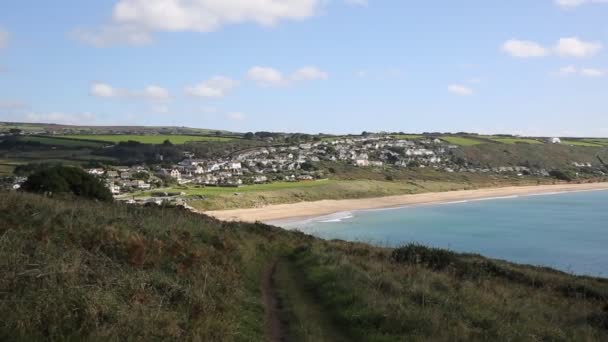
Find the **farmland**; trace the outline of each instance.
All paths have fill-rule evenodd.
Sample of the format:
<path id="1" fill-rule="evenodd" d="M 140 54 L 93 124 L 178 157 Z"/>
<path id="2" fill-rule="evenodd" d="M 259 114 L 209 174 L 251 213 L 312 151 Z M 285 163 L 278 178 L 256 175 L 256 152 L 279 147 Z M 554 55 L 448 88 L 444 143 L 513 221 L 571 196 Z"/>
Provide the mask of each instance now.
<path id="1" fill-rule="evenodd" d="M 441 139 L 451 144 L 462 146 L 473 146 L 482 144 L 486 143 L 483 140 L 479 139 L 460 136 L 442 136 Z"/>
<path id="2" fill-rule="evenodd" d="M 19 141 L 28 142 L 32 142 L 39 143 L 43 145 L 48 145 L 61 147 L 72 148 L 76 148 L 83 147 L 94 148 L 101 147 L 105 144 L 103 142 L 99 142 L 67 138 L 47 136 L 23 136 L 19 137 Z"/>
<path id="3" fill-rule="evenodd" d="M 188 142 L 201 141 L 226 142 L 235 140 L 238 138 L 230 137 L 200 136 L 189 135 L 65 135 L 64 138 L 79 140 L 96 141 L 116 143 L 131 141 L 135 141 L 146 144 L 161 144 L 168 139 L 172 143 L 178 145 L 184 144 Z"/>
<path id="4" fill-rule="evenodd" d="M 536 139 L 526 138 L 496 137 L 490 137 L 489 139 L 496 142 L 506 144 L 511 144 L 509 145 L 516 144 L 542 144 L 542 142 Z"/>
<path id="5" fill-rule="evenodd" d="M 562 143 L 568 145 L 576 146 L 589 147 L 599 147 L 603 145 L 594 141 L 584 140 L 562 140 Z"/>
<path id="6" fill-rule="evenodd" d="M 390 135 L 392 138 L 397 139 L 411 140 L 420 139 L 424 137 L 423 135 L 411 134 L 393 134 L 395 135 Z"/>

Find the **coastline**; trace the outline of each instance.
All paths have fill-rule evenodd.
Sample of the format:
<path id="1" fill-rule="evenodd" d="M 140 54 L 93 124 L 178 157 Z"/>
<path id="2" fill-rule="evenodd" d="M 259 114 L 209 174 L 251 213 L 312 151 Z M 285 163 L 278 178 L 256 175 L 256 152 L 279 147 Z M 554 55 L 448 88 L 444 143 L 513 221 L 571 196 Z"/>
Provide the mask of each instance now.
<path id="1" fill-rule="evenodd" d="M 342 212 L 366 210 L 396 208 L 415 205 L 422 205 L 443 204 L 453 202 L 498 198 L 511 196 L 546 195 L 557 193 L 604 190 L 608 190 L 608 182 L 606 183 L 565 184 L 550 185 L 518 186 L 439 192 L 434 192 L 371 198 L 335 200 L 326 200 L 273 205 L 257 208 L 223 210 L 219 211 L 207 211 L 202 213 L 223 221 L 264 222 L 269 223 L 285 221 L 298 221 L 316 217 L 326 216 Z"/>

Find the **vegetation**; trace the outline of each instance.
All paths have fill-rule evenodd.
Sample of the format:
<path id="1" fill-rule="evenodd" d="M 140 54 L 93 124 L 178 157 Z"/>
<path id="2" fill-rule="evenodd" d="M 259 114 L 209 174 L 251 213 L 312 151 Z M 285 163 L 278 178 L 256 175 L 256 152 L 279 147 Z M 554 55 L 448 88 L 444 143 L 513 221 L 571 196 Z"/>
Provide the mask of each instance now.
<path id="1" fill-rule="evenodd" d="M 435 341 L 476 340 L 602 341 L 608 339 L 608 280 L 573 276 L 560 272 L 412 245 L 395 250 L 339 241 L 326 241 L 260 224 L 224 223 L 175 208 L 126 206 L 121 204 L 44 197 L 32 194 L 9 192 L 0 195 L 0 340 L 159 340 L 260 341 L 269 335 L 264 325 L 265 313 L 272 312 L 261 294 L 268 293 L 276 297 L 286 340 L 300 341 L 343 340 L 374 341 L 431 340 Z"/>
<path id="2" fill-rule="evenodd" d="M 601 143 L 593 142 L 594 141 L 576 140 L 562 140 L 562 144 L 570 145 L 574 146 L 593 147 L 601 147 L 602 145 Z"/>
<path id="3" fill-rule="evenodd" d="M 486 143 L 484 141 L 477 138 L 466 137 L 462 136 L 442 136 L 441 139 L 451 144 L 452 144 L 460 146 L 473 146 L 482 144 Z"/>
<path id="4" fill-rule="evenodd" d="M 490 137 L 490 140 L 501 143 L 506 144 L 544 144 L 540 140 L 528 138 L 522 138 L 502 137 Z"/>
<path id="5" fill-rule="evenodd" d="M 217 141 L 222 142 L 235 140 L 237 138 L 231 137 L 217 136 L 183 135 L 126 135 L 69 135 L 63 136 L 66 138 L 79 140 L 96 141 L 115 143 L 134 141 L 144 144 L 161 144 L 167 140 L 174 144 L 184 144 L 188 142 L 199 141 Z"/>
<path id="6" fill-rule="evenodd" d="M 103 182 L 98 178 L 85 172 L 81 168 L 57 165 L 56 166 L 42 167 L 30 175 L 27 180 L 22 186 L 22 189 L 26 191 L 44 194 L 72 194 L 76 196 L 105 201 L 112 201 L 112 195 Z"/>
<path id="7" fill-rule="evenodd" d="M 85 147 L 86 148 L 95 148 L 102 147 L 104 144 L 100 142 L 93 141 L 79 140 L 58 137 L 44 136 L 35 136 L 32 135 L 28 136 L 22 136 L 18 138 L 18 141 L 37 143 L 44 145 L 73 148 Z"/>
<path id="8" fill-rule="evenodd" d="M 571 167 L 573 161 L 581 163 L 597 163 L 596 154 L 601 151 L 599 147 L 595 148 L 557 144 L 480 144 L 482 145 L 469 146 L 463 148 L 463 158 L 469 165 L 494 167 L 507 166 L 527 166 L 548 169 L 559 169 Z"/>

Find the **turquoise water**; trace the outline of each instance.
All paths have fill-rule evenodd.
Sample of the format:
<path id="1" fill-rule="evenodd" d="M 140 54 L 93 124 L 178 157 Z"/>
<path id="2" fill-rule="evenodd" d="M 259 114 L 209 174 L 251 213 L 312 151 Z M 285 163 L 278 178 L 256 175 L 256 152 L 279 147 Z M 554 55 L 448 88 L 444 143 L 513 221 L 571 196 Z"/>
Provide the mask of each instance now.
<path id="1" fill-rule="evenodd" d="M 404 208 L 343 213 L 304 221 L 281 224 L 284 228 L 294 228 L 327 239 L 338 239 L 371 243 L 383 246 L 396 246 L 412 242 L 464 252 L 478 253 L 488 257 L 502 259 L 518 263 L 547 266 L 572 273 L 608 277 L 608 190 L 547 195 L 505 198 L 488 200 L 409 207 Z"/>

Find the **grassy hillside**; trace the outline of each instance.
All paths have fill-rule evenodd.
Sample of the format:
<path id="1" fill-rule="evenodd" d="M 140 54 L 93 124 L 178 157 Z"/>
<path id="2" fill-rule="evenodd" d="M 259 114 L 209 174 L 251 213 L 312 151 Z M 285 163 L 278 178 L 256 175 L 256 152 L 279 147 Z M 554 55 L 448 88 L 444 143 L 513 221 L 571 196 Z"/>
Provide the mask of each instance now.
<path id="1" fill-rule="evenodd" d="M 562 144 L 528 144 L 519 143 L 515 144 L 485 144 L 470 146 L 463 148 L 463 152 L 466 160 L 475 165 L 488 166 L 508 166 L 529 165 L 534 167 L 549 168 L 547 169 L 556 168 L 571 167 L 571 162 L 588 163 L 597 163 L 596 155 L 602 151 L 602 148 L 598 146 L 570 146 Z"/>
<path id="2" fill-rule="evenodd" d="M 187 135 L 135 135 L 121 134 L 119 135 L 67 135 L 62 137 L 69 139 L 78 140 L 97 141 L 115 143 L 131 141 L 135 141 L 146 144 L 161 144 L 167 140 L 174 144 L 184 144 L 188 142 L 203 141 L 225 142 L 234 140 L 237 138 L 229 137 L 203 136 Z"/>
<path id="3" fill-rule="evenodd" d="M 505 340 L 600 341 L 608 339 L 608 280 L 569 276 L 559 272 L 415 246 L 394 250 L 338 241 L 326 241 L 260 224 L 223 223 L 174 208 L 146 208 L 68 199 L 51 199 L 22 193 L 1 193 L 0 201 L 0 340 L 157 340 L 260 341 L 271 335 L 295 341 L 403 341 Z"/>

